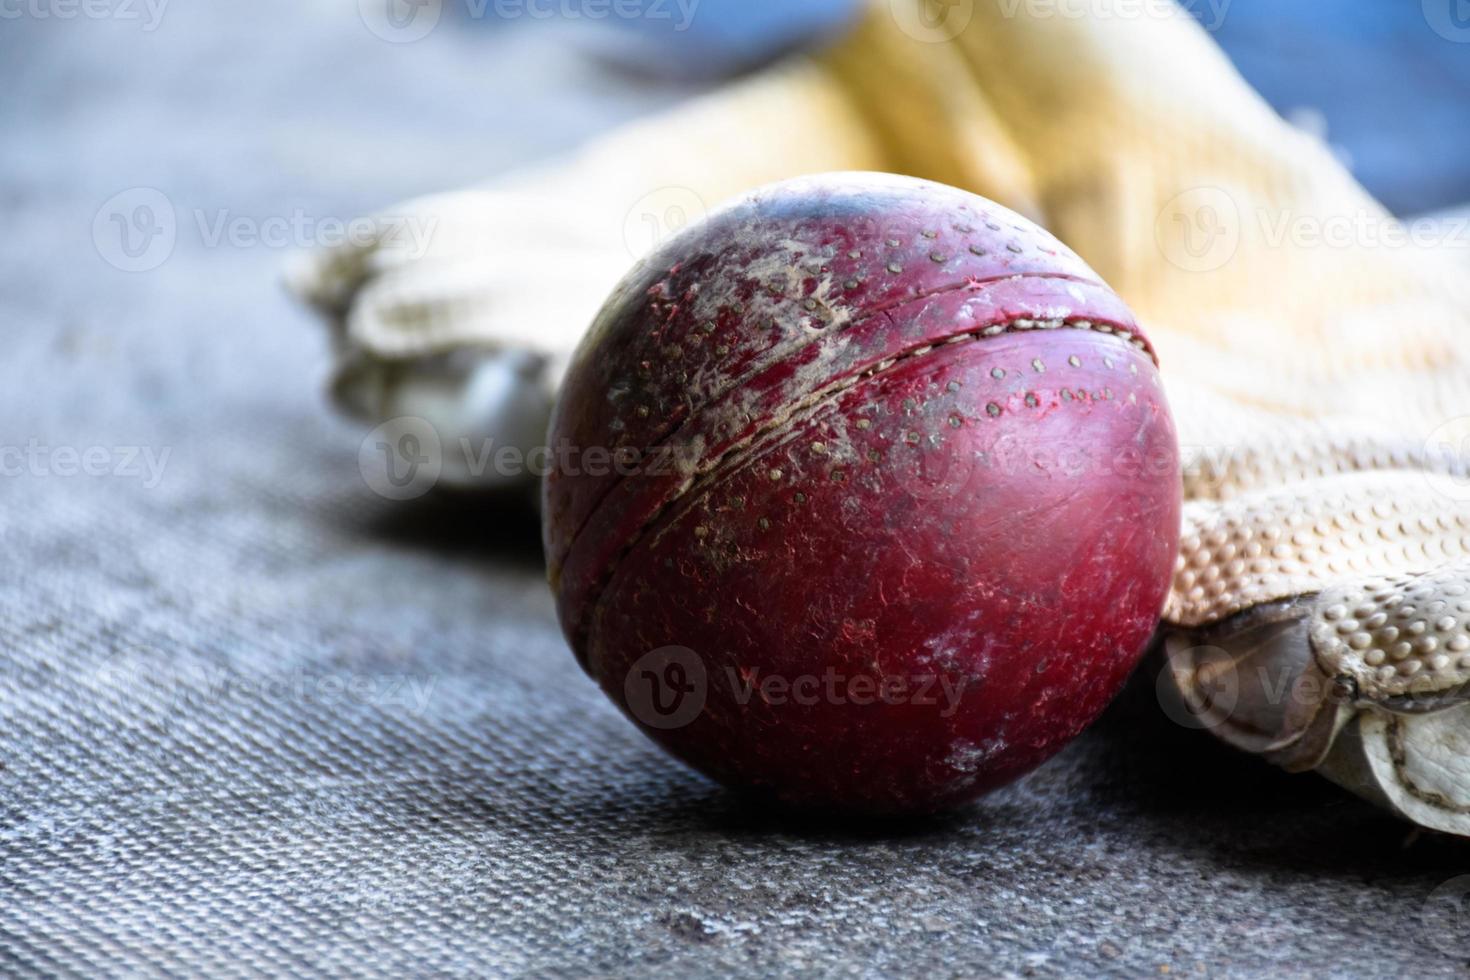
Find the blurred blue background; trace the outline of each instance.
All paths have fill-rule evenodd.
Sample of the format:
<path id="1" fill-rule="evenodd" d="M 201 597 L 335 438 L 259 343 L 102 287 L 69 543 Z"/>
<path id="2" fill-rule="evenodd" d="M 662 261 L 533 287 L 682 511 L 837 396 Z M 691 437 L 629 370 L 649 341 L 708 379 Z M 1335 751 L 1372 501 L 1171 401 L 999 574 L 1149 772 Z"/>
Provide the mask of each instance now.
<path id="1" fill-rule="evenodd" d="M 1394 212 L 1405 215 L 1470 201 L 1470 1 L 1452 0 L 1183 0 L 1183 4 L 1214 35 L 1249 81 L 1289 120 L 1329 140 L 1366 186 Z M 663 20 L 616 21 L 660 43 L 647 59 L 692 76 L 748 65 L 786 47 L 834 33 L 857 8 L 859 0 L 702 0 L 687 32 Z M 1432 27 L 1449 27 L 1455 39 L 1446 39 Z"/>

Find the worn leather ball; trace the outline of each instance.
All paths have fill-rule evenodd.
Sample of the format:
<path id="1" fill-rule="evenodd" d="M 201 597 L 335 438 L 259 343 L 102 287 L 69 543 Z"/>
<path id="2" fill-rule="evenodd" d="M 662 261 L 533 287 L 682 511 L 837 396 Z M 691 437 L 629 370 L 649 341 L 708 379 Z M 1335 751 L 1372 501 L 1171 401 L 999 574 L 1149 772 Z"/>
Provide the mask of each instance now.
<path id="1" fill-rule="evenodd" d="M 583 667 L 636 724 L 677 757 L 725 783 L 798 805 L 882 814 L 934 811 L 960 803 L 1016 778 L 1055 754 L 1101 712 L 1139 660 L 1158 621 L 1175 560 L 1181 511 L 1177 439 L 1150 346 L 1122 301 L 1082 260 L 1040 227 L 981 197 L 930 182 L 875 174 L 833 174 L 790 181 L 757 191 L 672 239 L 628 274 L 601 311 L 570 366 L 550 429 L 553 463 L 544 486 L 544 538 L 562 627 Z"/>

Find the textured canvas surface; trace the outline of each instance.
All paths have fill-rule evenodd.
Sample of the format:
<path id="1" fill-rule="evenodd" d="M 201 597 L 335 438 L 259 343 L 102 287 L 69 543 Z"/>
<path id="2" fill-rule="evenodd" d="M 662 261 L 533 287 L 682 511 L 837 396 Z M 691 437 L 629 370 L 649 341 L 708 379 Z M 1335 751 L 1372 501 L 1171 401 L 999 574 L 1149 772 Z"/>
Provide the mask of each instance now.
<path id="1" fill-rule="evenodd" d="M 7 231 L 0 266 L 0 542 L 0 971 L 6 974 L 329 973 L 360 975 L 770 974 L 1200 974 L 1460 975 L 1470 958 L 1462 903 L 1470 858 L 1462 844 L 1421 836 L 1323 782 L 1286 776 L 1170 722 L 1155 703 L 1153 665 L 1101 725 L 1032 777 L 949 820 L 901 829 L 802 823 L 757 810 L 659 756 L 581 675 L 553 625 L 531 513 L 519 505 L 429 497 L 405 505 L 380 498 L 358 477 L 357 434 L 325 412 L 318 386 L 328 360 L 322 338 L 274 287 L 283 249 L 239 235 L 212 240 L 221 218 L 344 220 L 407 193 L 455 186 L 669 97 L 589 79 L 554 42 L 449 31 L 391 50 L 337 5 L 264 3 L 241 9 L 170 6 L 153 32 L 123 18 L 0 22 L 1 204 Z M 127 274 L 108 234 L 111 197 L 138 187 L 159 190 L 176 212 L 177 243 L 155 269 Z"/>

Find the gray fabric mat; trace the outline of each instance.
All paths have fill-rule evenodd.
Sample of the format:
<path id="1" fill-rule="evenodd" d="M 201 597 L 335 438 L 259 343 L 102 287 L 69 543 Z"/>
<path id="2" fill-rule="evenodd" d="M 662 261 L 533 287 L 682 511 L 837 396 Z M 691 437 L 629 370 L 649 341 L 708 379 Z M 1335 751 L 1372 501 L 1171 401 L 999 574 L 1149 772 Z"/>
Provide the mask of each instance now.
<path id="1" fill-rule="evenodd" d="M 902 828 L 837 825 L 761 812 L 662 757 L 584 679 L 558 635 L 543 580 L 533 515 L 518 503 L 432 498 L 398 505 L 374 496 L 357 472 L 357 432 L 327 415 L 318 388 L 327 358 L 322 336 L 275 288 L 281 248 L 209 244 L 195 216 L 346 218 L 411 193 L 461 184 L 672 96 L 592 77 L 554 39 L 453 31 L 391 49 L 369 35 L 345 4 L 276 2 L 169 7 L 155 32 L 120 19 L 0 21 L 0 212 L 6 232 L 0 269 L 0 542 L 0 974 L 703 975 L 1263 974 L 1453 976 L 1470 963 L 1470 928 L 1456 911 L 1470 854 L 1457 842 L 1421 837 L 1314 778 L 1289 778 L 1170 723 L 1157 709 L 1147 674 L 1095 730 L 1033 776 L 951 819 Z M 102 202 L 137 185 L 161 189 L 180 216 L 177 246 L 156 270 L 131 275 L 106 264 L 91 235 Z M 156 482 L 132 446 L 164 464 Z M 65 475 L 87 461 L 104 475 Z"/>

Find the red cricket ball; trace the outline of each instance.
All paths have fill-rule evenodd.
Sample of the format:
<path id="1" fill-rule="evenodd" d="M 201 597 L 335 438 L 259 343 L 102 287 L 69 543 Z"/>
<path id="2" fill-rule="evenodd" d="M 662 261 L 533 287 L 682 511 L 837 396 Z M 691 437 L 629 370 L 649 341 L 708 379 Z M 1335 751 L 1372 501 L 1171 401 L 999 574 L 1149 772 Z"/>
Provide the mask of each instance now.
<path id="1" fill-rule="evenodd" d="M 877 174 L 834 174 L 790 181 L 757 191 L 676 237 L 634 269 L 611 296 L 572 362 L 551 427 L 552 470 L 544 486 L 544 534 L 562 627 L 584 668 L 639 726 L 673 754 L 722 781 L 794 803 L 873 813 L 925 812 L 953 806 L 1018 777 L 1054 754 L 1097 716 L 1136 665 L 1158 621 L 1175 560 L 1181 509 L 1177 440 L 1151 349 L 1125 305 L 1077 255 L 1036 225 L 981 197 L 930 182 Z"/>

